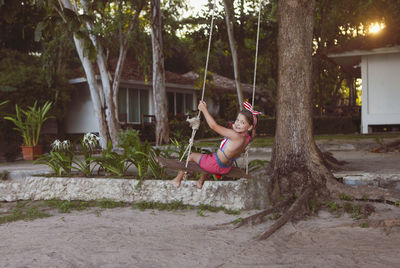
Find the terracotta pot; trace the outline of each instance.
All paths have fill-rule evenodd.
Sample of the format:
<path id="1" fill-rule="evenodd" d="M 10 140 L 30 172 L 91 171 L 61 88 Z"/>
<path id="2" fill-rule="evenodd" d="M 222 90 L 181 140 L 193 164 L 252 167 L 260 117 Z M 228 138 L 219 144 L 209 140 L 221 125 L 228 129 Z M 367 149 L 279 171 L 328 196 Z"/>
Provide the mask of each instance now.
<path id="1" fill-rule="evenodd" d="M 20 146 L 22 147 L 23 159 L 26 160 L 34 160 L 38 158 L 42 153 L 42 146 L 40 145 L 36 145 L 38 146 Z"/>

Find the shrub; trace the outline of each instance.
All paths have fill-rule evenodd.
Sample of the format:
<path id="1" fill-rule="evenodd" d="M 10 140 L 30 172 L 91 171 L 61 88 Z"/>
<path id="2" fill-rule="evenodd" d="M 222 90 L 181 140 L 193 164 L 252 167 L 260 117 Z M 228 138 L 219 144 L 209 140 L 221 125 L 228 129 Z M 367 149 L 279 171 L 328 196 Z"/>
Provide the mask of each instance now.
<path id="1" fill-rule="evenodd" d="M 351 134 L 360 132 L 360 118 L 344 117 L 315 117 L 313 120 L 314 134 Z"/>
<path id="2" fill-rule="evenodd" d="M 318 135 L 323 134 L 347 134 L 356 133 L 360 131 L 360 119 L 351 117 L 313 117 L 313 124 L 314 134 Z M 273 118 L 261 117 L 257 125 L 256 129 L 258 135 L 264 135 L 275 136 L 276 120 L 277 119 Z"/>

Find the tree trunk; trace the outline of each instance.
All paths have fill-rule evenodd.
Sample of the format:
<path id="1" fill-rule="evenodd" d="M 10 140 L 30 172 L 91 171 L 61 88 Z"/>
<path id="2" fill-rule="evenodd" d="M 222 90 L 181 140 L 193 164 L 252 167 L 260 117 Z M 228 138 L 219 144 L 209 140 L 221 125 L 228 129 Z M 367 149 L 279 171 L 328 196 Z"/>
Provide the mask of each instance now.
<path id="1" fill-rule="evenodd" d="M 90 40 L 97 51 L 96 63 L 100 76 L 102 87 L 98 85 L 95 76 L 94 66 L 84 51 L 88 47 L 83 43 L 86 41 L 78 39 L 74 33 L 75 45 L 84 68 L 89 87 L 98 125 L 102 148 L 105 148 L 110 138 L 114 147 L 118 146 L 118 134 L 121 129 L 118 119 L 118 90 L 127 49 L 127 40 L 143 7 L 144 2 L 138 6 L 138 10 L 132 18 L 127 32 L 124 38 L 122 35 L 122 29 L 120 33 L 120 50 L 119 57 L 115 72 L 114 79 L 111 75 L 107 64 L 107 60 L 104 54 L 104 50 L 100 42 L 94 34 L 89 34 Z M 63 7 L 69 9 L 78 14 L 78 9 L 75 0 L 72 4 L 71 0 L 61 0 Z M 93 22 L 86 21 L 85 26 L 91 33 L 94 27 Z M 81 1 L 84 12 L 88 13 L 88 4 L 86 0 Z M 66 19 L 64 18 L 65 22 L 67 23 Z"/>
<path id="2" fill-rule="evenodd" d="M 233 12 L 234 14 L 233 2 L 230 0 L 224 0 L 225 14 L 225 19 L 226 23 L 229 42 L 230 47 L 232 56 L 233 65 L 235 82 L 240 110 L 242 109 L 243 97 L 243 93 L 240 81 L 240 75 L 238 59 L 237 53 L 236 42 L 234 36 L 233 23 L 234 17 Z"/>
<path id="3" fill-rule="evenodd" d="M 135 13 L 130 22 L 127 32 L 123 34 L 122 26 L 120 24 L 119 33 L 119 42 L 120 44 L 118 61 L 115 69 L 112 87 L 114 107 L 116 116 L 118 117 L 118 103 L 119 87 L 122 74 L 123 67 L 125 62 L 128 48 L 128 39 L 134 29 L 134 27 L 141 12 L 145 3 L 143 0 L 139 4 L 138 9 Z M 123 7 L 119 7 L 120 13 Z"/>
<path id="4" fill-rule="evenodd" d="M 165 83 L 165 73 L 164 64 L 163 45 L 161 27 L 161 15 L 160 0 L 151 0 L 152 16 L 151 28 L 152 34 L 153 63 L 153 97 L 156 114 L 156 145 L 160 145 L 169 142 L 169 130 L 167 110 L 167 99 Z"/>
<path id="5" fill-rule="evenodd" d="M 312 187 L 314 194 L 327 195 L 326 180 L 333 177 L 332 173 L 325 167 L 319 155 L 313 138 L 312 127 L 312 48 L 313 28 L 315 0 L 279 0 L 278 5 L 278 19 L 279 23 L 278 38 L 278 60 L 279 68 L 277 106 L 277 121 L 271 168 L 271 178 L 268 192 L 271 203 L 276 204 L 283 198 L 295 195 L 299 196 L 308 188 Z"/>
<path id="6" fill-rule="evenodd" d="M 96 42 L 93 41 L 96 46 L 97 50 L 97 64 L 100 72 L 100 76 L 105 97 L 106 108 L 105 111 L 107 124 L 108 128 L 108 132 L 114 148 L 118 145 L 118 134 L 121 129 L 120 125 L 118 121 L 118 117 L 117 117 L 113 95 L 113 91 L 111 87 L 111 81 L 104 54 L 102 50 L 102 46 L 95 40 Z"/>
<path id="7" fill-rule="evenodd" d="M 74 32 L 73 37 L 76 49 L 82 64 L 86 77 L 92 101 L 96 119 L 98 123 L 99 132 L 100 140 L 100 146 L 105 149 L 109 139 L 108 130 L 108 126 L 105 111 L 106 110 L 105 103 L 105 98 L 103 90 L 98 85 L 95 76 L 95 72 L 94 67 L 88 56 L 85 52 L 85 41 L 77 37 Z M 62 0 L 62 7 L 69 9 L 75 12 L 73 5 L 69 0 Z"/>
<path id="8" fill-rule="evenodd" d="M 76 49 L 82 64 L 86 77 L 92 101 L 96 119 L 97 119 L 99 131 L 100 141 L 100 146 L 105 149 L 108 141 L 107 128 L 104 104 L 104 98 L 103 91 L 98 87 L 93 66 L 90 60 L 87 55 L 84 55 L 84 41 L 78 38 L 74 34 L 74 40 Z"/>
<path id="9" fill-rule="evenodd" d="M 121 129 L 115 109 L 116 104 L 113 100 L 113 92 L 111 86 L 112 82 L 112 78 L 106 61 L 102 46 L 99 41 L 95 35 L 91 33 L 94 27 L 90 21 L 86 22 L 86 27 L 89 32 L 89 37 L 97 51 L 96 61 L 100 75 L 104 97 L 105 103 L 105 111 L 107 126 L 108 134 L 114 147 L 118 147 L 118 134 Z M 88 14 L 88 9 L 86 0 L 81 1 L 84 11 Z"/>

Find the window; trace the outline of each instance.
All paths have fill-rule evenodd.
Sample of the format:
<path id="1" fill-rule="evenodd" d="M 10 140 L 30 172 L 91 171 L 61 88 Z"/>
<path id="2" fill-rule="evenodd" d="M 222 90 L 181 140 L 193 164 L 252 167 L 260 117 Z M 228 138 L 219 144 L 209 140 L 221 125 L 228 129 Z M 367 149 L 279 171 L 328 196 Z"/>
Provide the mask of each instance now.
<path id="1" fill-rule="evenodd" d="M 119 93 L 118 99 L 119 103 L 118 104 L 119 118 L 120 122 L 133 123 L 141 123 L 141 115 L 149 114 L 149 94 L 148 90 L 143 90 L 131 88 L 120 88 Z"/>
<path id="2" fill-rule="evenodd" d="M 176 92 L 167 92 L 168 106 L 168 113 L 173 115 L 180 114 L 187 114 L 187 113 L 192 111 L 193 109 L 193 94 L 188 94 Z"/>

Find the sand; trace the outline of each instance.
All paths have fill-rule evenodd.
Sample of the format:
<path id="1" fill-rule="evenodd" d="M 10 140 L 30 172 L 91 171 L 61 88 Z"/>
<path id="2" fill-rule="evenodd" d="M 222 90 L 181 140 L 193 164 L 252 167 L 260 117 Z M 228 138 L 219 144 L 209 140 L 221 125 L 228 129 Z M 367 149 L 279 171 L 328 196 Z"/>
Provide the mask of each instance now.
<path id="1" fill-rule="evenodd" d="M 272 222 L 251 226 L 246 226 L 236 229 L 208 230 L 216 224 L 234 220 L 240 216 L 222 213 L 204 212 L 204 216 L 199 216 L 196 209 L 180 211 L 140 211 L 127 207 L 102 210 L 100 214 L 98 208 L 80 212 L 73 212 L 27 222 L 23 221 L 0 225 L 0 267 L 364 267 L 400 267 L 400 227 L 361 228 L 349 215 L 338 217 L 322 210 L 318 216 L 296 223 L 289 223 L 265 241 L 258 242 L 253 239 L 264 231 Z M 400 218 L 400 208 L 383 204 L 376 204 L 377 211 L 371 215 L 369 219 Z M 243 212 L 240 217 L 244 217 L 255 211 Z"/>

